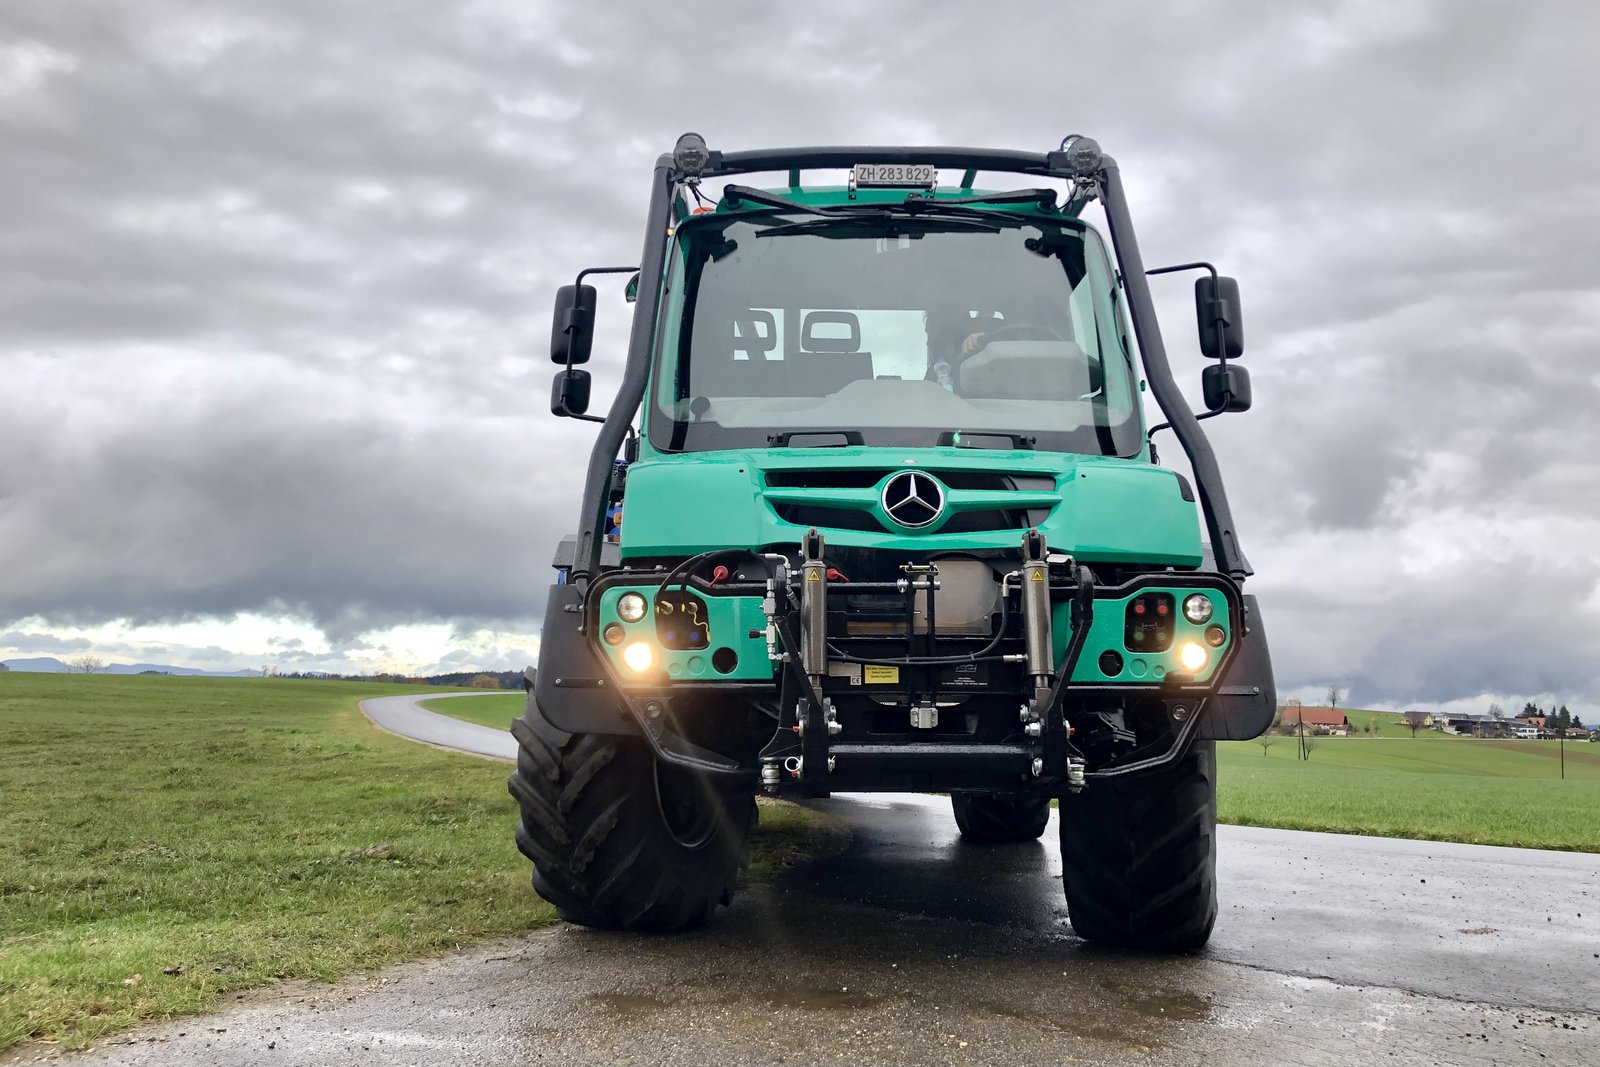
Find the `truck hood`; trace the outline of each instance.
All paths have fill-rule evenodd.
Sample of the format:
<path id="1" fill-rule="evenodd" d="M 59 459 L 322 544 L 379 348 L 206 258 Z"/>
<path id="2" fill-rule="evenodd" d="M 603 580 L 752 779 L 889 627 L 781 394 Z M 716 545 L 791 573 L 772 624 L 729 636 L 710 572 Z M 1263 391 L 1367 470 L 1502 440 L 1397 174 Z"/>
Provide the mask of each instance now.
<path id="1" fill-rule="evenodd" d="M 914 552 L 1017 548 L 1023 528 L 1038 527 L 1050 547 L 1084 560 L 1198 567 L 1202 557 L 1198 516 L 1192 493 L 1177 473 L 1136 460 L 1019 450 L 848 447 L 703 452 L 643 458 L 628 469 L 621 536 L 623 558 L 679 557 L 720 548 L 761 549 L 796 545 L 806 530 L 817 526 L 829 544 Z M 909 489 L 928 507 L 898 507 Z M 898 478 L 904 472 L 920 472 L 922 480 Z"/>

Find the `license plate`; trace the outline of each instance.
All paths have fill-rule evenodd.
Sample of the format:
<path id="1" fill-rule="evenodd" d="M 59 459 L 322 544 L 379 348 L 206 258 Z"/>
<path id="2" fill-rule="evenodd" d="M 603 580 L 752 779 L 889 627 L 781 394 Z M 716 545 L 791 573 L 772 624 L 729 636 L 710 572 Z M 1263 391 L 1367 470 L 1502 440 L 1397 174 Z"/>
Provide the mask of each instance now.
<path id="1" fill-rule="evenodd" d="M 852 170 L 852 184 L 857 187 L 908 187 L 934 189 L 937 178 L 936 166 L 927 164 L 855 164 Z"/>

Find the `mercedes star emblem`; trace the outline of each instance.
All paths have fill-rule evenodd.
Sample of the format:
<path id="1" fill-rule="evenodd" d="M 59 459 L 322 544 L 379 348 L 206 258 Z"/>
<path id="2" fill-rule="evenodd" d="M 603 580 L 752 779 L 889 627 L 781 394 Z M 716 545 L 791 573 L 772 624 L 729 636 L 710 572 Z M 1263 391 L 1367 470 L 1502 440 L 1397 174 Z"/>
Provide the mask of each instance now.
<path id="1" fill-rule="evenodd" d="M 882 488 L 881 500 L 884 511 L 897 523 L 908 528 L 923 528 L 935 522 L 942 515 L 945 505 L 944 489 L 938 481 L 928 474 L 918 471 L 901 471 L 887 480 Z"/>

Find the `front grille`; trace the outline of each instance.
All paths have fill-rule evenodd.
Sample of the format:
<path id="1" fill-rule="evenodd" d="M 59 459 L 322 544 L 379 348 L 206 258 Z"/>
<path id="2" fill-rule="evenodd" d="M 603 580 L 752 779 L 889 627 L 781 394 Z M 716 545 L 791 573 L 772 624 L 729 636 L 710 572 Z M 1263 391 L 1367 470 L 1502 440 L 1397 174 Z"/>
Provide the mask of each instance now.
<path id="1" fill-rule="evenodd" d="M 765 483 L 770 488 L 862 489 L 874 487 L 892 472 L 909 468 L 868 468 L 864 469 L 850 468 L 831 470 L 786 470 L 765 472 Z M 937 478 L 948 488 L 954 490 L 977 490 L 1038 492 L 1051 490 L 1055 480 L 1048 475 L 959 470 L 932 470 L 927 472 Z"/>
<path id="2" fill-rule="evenodd" d="M 773 505 L 779 518 L 786 522 L 802 526 L 871 532 L 882 532 L 885 528 L 877 522 L 870 512 L 851 508 L 812 506 L 780 503 Z"/>
<path id="3" fill-rule="evenodd" d="M 907 527 L 881 522 L 873 515 L 880 501 L 870 492 L 892 474 L 909 469 L 903 467 L 779 470 L 765 472 L 765 484 L 770 493 L 769 503 L 781 520 L 795 525 L 865 532 L 907 533 Z M 1000 531 L 1019 531 L 1045 523 L 1054 504 L 1043 506 L 1055 492 L 1056 480 L 1049 474 L 958 470 L 926 470 L 943 485 L 953 512 L 938 528 L 939 533 L 974 533 Z M 961 510 L 961 494 L 969 492 L 1016 493 L 1020 498 L 1015 507 L 987 507 L 980 510 Z M 815 490 L 818 496 L 845 495 L 848 501 L 797 499 L 807 490 Z"/>

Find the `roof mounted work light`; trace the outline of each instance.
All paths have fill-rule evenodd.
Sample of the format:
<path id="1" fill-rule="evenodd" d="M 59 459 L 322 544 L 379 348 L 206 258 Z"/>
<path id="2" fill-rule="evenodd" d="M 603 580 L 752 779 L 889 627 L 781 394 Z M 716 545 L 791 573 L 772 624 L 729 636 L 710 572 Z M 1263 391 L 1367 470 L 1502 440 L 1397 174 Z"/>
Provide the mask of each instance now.
<path id="1" fill-rule="evenodd" d="M 703 136 L 694 132 L 686 132 L 677 140 L 672 156 L 674 165 L 685 177 L 698 178 L 709 168 L 712 155 Z"/>
<path id="2" fill-rule="evenodd" d="M 1069 171 L 1075 176 L 1081 178 L 1093 177 L 1100 169 L 1103 159 L 1103 152 L 1097 141 L 1084 135 L 1072 134 L 1062 140 L 1059 150 L 1064 156 Z"/>

